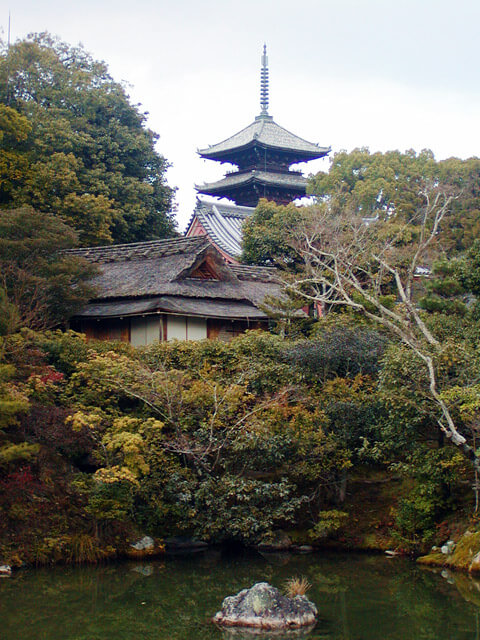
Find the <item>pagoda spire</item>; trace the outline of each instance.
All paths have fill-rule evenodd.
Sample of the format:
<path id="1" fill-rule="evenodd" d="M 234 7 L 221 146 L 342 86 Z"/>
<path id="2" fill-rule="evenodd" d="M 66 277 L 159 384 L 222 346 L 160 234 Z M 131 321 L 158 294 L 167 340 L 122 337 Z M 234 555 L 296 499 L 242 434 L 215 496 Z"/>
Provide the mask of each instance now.
<path id="1" fill-rule="evenodd" d="M 260 94 L 261 116 L 268 116 L 269 98 L 269 80 L 268 59 L 267 55 L 266 44 L 264 43 L 262 59 L 261 80 Z"/>

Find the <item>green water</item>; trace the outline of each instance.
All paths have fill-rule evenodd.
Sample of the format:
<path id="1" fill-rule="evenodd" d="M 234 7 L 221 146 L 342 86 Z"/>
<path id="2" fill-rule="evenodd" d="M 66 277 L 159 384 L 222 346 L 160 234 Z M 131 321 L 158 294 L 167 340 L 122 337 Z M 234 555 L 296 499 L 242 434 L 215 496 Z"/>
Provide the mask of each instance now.
<path id="1" fill-rule="evenodd" d="M 259 555 L 226 556 L 218 551 L 208 551 L 199 555 L 172 558 L 146 563 L 129 563 L 81 568 L 61 567 L 17 572 L 14 577 L 0 580 L 0 640 L 227 640 L 249 637 L 254 640 L 272 637 L 268 635 L 230 635 L 215 628 L 209 619 L 219 609 L 222 599 L 257 581 L 267 581 L 278 587 L 291 575 L 305 575 L 312 584 L 309 596 L 319 608 L 319 620 L 315 629 L 306 636 L 310 639 L 353 640 L 480 640 L 480 584 L 465 575 L 434 572 L 417 567 L 413 562 L 404 559 L 350 554 L 263 557 Z"/>

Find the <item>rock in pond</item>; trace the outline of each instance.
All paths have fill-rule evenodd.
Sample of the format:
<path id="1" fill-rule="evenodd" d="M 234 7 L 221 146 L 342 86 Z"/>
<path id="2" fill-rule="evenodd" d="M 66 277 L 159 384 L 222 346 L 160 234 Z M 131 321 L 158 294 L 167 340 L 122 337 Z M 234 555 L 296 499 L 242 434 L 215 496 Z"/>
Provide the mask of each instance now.
<path id="1" fill-rule="evenodd" d="M 269 630 L 290 629 L 313 626 L 316 620 L 317 610 L 316 606 L 305 597 L 298 595 L 292 598 L 282 595 L 278 590 L 265 582 L 254 584 L 250 589 L 244 589 L 236 595 L 225 598 L 223 602 L 221 611 L 217 612 L 213 619 L 216 624 L 227 627 L 246 627 Z"/>
<path id="2" fill-rule="evenodd" d="M 0 565 L 0 577 L 10 577 L 12 574 L 12 569 L 10 565 Z"/>

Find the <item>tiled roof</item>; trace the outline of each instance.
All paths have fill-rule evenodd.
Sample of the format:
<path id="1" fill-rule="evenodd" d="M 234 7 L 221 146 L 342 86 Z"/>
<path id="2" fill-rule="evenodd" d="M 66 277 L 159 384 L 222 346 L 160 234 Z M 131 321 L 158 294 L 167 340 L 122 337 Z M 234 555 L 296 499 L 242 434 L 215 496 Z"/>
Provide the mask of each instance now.
<path id="1" fill-rule="evenodd" d="M 252 215 L 254 208 L 231 205 L 225 205 L 217 203 L 197 200 L 197 204 L 192 217 L 187 228 L 186 235 L 196 217 L 213 243 L 233 258 L 240 256 L 242 251 L 242 225 L 245 219 Z"/>
<path id="2" fill-rule="evenodd" d="M 202 157 L 214 159 L 230 151 L 237 150 L 245 147 L 254 142 L 262 146 L 297 152 L 304 154 L 311 159 L 321 157 L 325 155 L 330 151 L 330 147 L 322 147 L 317 144 L 309 142 L 299 137 L 275 123 L 271 116 L 260 115 L 255 120 L 255 121 L 239 132 L 227 139 L 219 143 L 197 151 Z"/>
<path id="3" fill-rule="evenodd" d="M 225 178 L 215 182 L 202 185 L 196 185 L 195 187 L 199 192 L 204 193 L 215 192 L 226 188 L 238 186 L 243 186 L 252 182 L 257 182 L 261 184 L 274 185 L 279 185 L 292 188 L 306 190 L 307 183 L 307 179 L 300 174 L 292 172 L 277 172 L 252 170 L 247 172 L 236 172 L 226 175 Z"/>

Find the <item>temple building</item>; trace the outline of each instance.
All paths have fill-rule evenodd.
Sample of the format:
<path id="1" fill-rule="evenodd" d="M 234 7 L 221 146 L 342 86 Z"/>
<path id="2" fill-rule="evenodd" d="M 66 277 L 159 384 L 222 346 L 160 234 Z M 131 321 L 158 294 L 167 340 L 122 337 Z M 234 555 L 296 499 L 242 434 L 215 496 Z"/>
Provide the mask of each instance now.
<path id="1" fill-rule="evenodd" d="M 235 165 L 237 170 L 226 175 L 223 180 L 197 187 L 198 192 L 218 199 L 199 199 L 184 237 L 121 245 L 72 249 L 64 253 L 80 256 L 95 265 L 97 273 L 93 278 L 94 296 L 71 320 L 71 327 L 86 334 L 87 338 L 127 341 L 136 346 L 146 345 L 156 341 L 213 338 L 228 340 L 250 328 L 268 328 L 272 315 L 285 315 L 280 309 L 284 293 L 276 270 L 271 268 L 240 265 L 243 222 L 251 215 L 261 197 L 283 204 L 306 195 L 306 178 L 298 171 L 290 170 L 291 165 L 325 156 L 330 150 L 302 139 L 279 126 L 268 113 L 268 71 L 266 51 L 264 46 L 261 76 L 261 112 L 249 126 L 226 140 L 199 152 L 201 157 Z M 298 310 L 292 316 L 303 316 L 305 312 Z M 233 202 L 227 203 L 217 198 L 227 198 Z"/>
<path id="2" fill-rule="evenodd" d="M 206 234 L 228 262 L 236 262 L 241 252 L 241 222 L 252 213 L 260 198 L 272 200 L 279 204 L 286 204 L 306 195 L 307 180 L 300 171 L 290 170 L 292 165 L 324 157 L 329 153 L 330 148 L 306 141 L 278 125 L 268 113 L 269 95 L 268 60 L 265 45 L 262 60 L 260 98 L 261 112 L 250 125 L 223 141 L 198 151 L 200 157 L 236 166 L 236 170 L 228 172 L 222 180 L 195 187 L 200 194 L 232 200 L 232 205 L 224 205 L 219 202 L 199 200 L 186 232 L 186 236 Z"/>
<path id="3" fill-rule="evenodd" d="M 71 319 L 71 328 L 86 334 L 88 339 L 119 340 L 139 346 L 167 340 L 197 340 L 207 338 L 228 340 L 248 329 L 269 327 L 268 298 L 282 298 L 281 286 L 275 268 L 228 264 L 206 236 L 202 237 L 179 238 L 109 246 L 65 250 L 65 254 L 79 256 L 96 266 L 97 272 L 91 282 L 95 290 L 94 298 Z"/>

